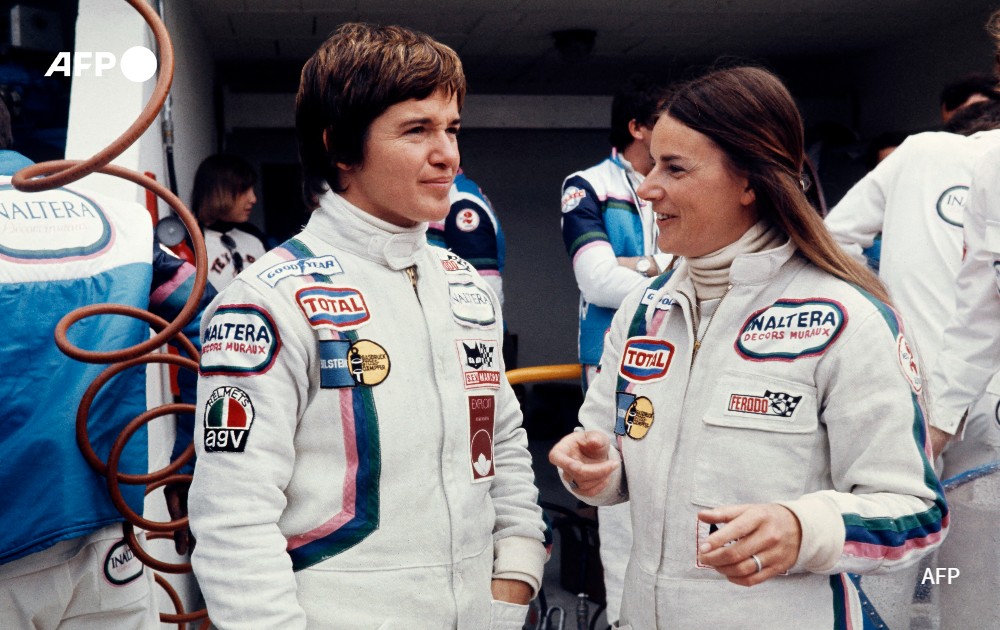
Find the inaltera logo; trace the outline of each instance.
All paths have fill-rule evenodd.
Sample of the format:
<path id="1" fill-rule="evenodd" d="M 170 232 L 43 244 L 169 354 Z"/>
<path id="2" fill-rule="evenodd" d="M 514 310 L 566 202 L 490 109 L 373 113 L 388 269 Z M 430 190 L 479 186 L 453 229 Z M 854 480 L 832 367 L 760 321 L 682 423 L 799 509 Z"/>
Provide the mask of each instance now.
<path id="1" fill-rule="evenodd" d="M 135 46 L 122 53 L 120 64 L 112 52 L 59 52 L 45 74 L 46 77 L 58 74 L 77 77 L 89 74 L 100 77 L 117 65 L 124 76 L 129 80 L 135 82 L 143 82 L 151 78 L 157 70 L 157 60 L 155 54 L 148 48 L 141 46 Z"/>

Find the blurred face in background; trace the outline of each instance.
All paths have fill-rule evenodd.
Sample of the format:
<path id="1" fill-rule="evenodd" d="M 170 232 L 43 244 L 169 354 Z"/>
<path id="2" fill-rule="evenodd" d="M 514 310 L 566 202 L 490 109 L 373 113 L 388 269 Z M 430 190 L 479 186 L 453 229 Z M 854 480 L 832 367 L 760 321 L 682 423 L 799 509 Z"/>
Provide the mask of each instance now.
<path id="1" fill-rule="evenodd" d="M 253 207 L 257 201 L 253 186 L 238 195 L 237 195 L 231 207 L 220 219 L 232 223 L 243 223 L 248 221 Z"/>

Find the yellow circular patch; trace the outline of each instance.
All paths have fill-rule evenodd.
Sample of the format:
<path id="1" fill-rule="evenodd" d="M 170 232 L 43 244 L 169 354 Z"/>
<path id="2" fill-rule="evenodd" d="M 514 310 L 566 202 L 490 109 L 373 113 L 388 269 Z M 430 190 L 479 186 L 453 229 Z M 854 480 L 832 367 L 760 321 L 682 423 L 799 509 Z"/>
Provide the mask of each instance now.
<path id="1" fill-rule="evenodd" d="M 641 439 L 646 435 L 654 420 L 654 415 L 653 406 L 650 400 L 645 397 L 638 397 L 628 408 L 625 421 L 626 425 L 626 434 L 633 439 Z"/>
<path id="2" fill-rule="evenodd" d="M 390 370 L 390 361 L 386 350 L 378 344 L 372 341 L 363 339 L 355 342 L 348 351 L 347 360 L 352 377 L 358 385 L 374 386 L 379 384 L 385 380 Z"/>

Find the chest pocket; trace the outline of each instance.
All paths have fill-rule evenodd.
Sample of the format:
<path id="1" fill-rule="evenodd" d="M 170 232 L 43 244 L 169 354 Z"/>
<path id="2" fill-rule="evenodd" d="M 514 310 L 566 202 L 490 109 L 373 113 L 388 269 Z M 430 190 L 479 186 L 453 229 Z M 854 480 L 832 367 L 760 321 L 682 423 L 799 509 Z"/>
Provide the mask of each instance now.
<path id="1" fill-rule="evenodd" d="M 692 500 L 697 504 L 710 507 L 733 503 L 762 502 L 796 498 L 804 493 L 812 470 L 825 442 L 825 434 L 818 421 L 816 387 L 757 373 L 726 372 L 715 386 L 702 420 L 694 480 Z"/>

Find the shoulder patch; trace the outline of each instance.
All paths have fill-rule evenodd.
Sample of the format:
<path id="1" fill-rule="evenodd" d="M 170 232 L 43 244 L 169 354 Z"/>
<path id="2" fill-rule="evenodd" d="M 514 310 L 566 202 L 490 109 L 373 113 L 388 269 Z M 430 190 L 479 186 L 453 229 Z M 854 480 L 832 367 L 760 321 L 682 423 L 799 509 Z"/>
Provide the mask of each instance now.
<path id="1" fill-rule="evenodd" d="M 342 274 L 343 270 L 337 258 L 331 255 L 317 257 L 303 258 L 282 262 L 272 266 L 258 274 L 258 278 L 273 288 L 282 280 L 291 277 L 315 274 L 331 275 Z"/>
<path id="2" fill-rule="evenodd" d="M 457 282 L 448 284 L 451 307 L 454 319 L 459 323 L 465 326 L 484 327 L 492 327 L 496 322 L 496 313 L 492 300 L 485 290 L 471 282 L 466 283 Z"/>
<path id="3" fill-rule="evenodd" d="M 567 213 L 575 209 L 586 196 L 586 191 L 574 186 L 568 186 L 563 192 L 561 203 L 561 207 L 562 213 Z"/>
<path id="4" fill-rule="evenodd" d="M 479 227 L 480 221 L 479 213 L 470 208 L 465 208 L 456 213 L 455 219 L 456 227 L 463 232 L 471 232 L 475 230 Z"/>
<path id="5" fill-rule="evenodd" d="M 959 227 L 963 227 L 963 209 L 970 187 L 963 185 L 949 187 L 941 194 L 936 203 L 936 208 L 938 216 L 948 224 Z"/>
<path id="6" fill-rule="evenodd" d="M 204 446 L 206 452 L 244 452 L 249 434 L 255 415 L 254 407 L 249 396 L 240 387 L 224 386 L 214 390 L 206 400 L 204 419 Z"/>
<path id="7" fill-rule="evenodd" d="M 623 349 L 621 361 L 619 368 L 619 374 L 626 380 L 637 383 L 644 383 L 653 382 L 663 379 L 667 374 L 675 349 L 671 343 L 661 339 L 650 337 L 633 337 L 628 339 Z"/>
<path id="8" fill-rule="evenodd" d="M 321 284 L 309 284 L 296 291 L 296 301 L 313 328 L 326 328 L 339 331 L 355 330 L 365 324 L 371 316 L 362 293 L 357 289 L 350 287 L 337 287 Z"/>
<path id="9" fill-rule="evenodd" d="M 735 343 L 736 352 L 745 359 L 753 361 L 793 361 L 800 358 L 820 355 L 835 341 L 842 331 L 847 320 L 846 308 L 836 301 L 819 298 L 779 300 L 770 306 L 753 313 L 742 326 Z"/>
<path id="10" fill-rule="evenodd" d="M 251 304 L 222 305 L 213 315 L 205 329 L 203 338 L 200 371 L 203 375 L 227 374 L 233 376 L 247 376 L 265 373 L 272 366 L 279 351 L 281 343 L 271 315 L 262 308 Z"/>
<path id="11" fill-rule="evenodd" d="M 899 365 L 902 372 L 914 393 L 919 395 L 922 390 L 922 378 L 917 359 L 903 334 L 897 336 L 897 350 Z"/>

